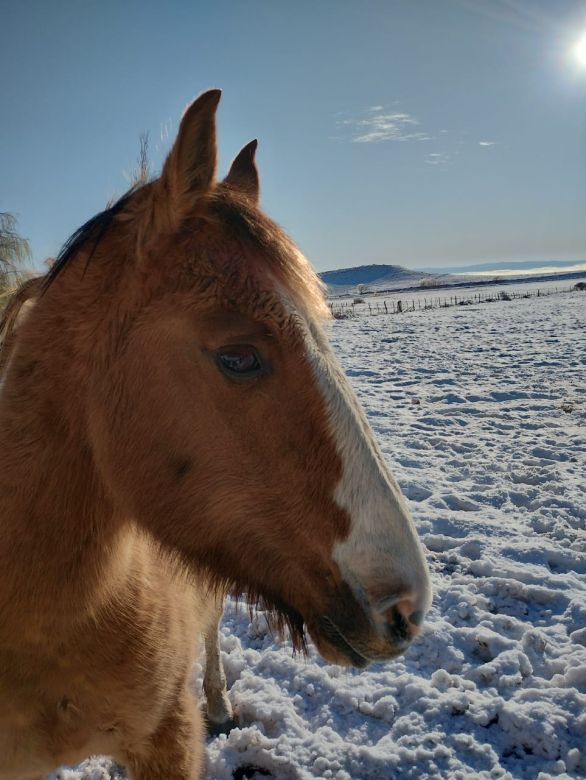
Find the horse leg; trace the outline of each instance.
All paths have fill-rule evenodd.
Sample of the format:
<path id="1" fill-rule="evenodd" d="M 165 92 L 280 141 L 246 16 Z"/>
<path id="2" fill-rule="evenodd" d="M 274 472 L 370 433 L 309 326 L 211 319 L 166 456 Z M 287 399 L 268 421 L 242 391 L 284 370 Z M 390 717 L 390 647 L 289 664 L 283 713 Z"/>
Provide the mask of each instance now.
<path id="1" fill-rule="evenodd" d="M 226 679 L 220 654 L 219 639 L 219 625 L 223 612 L 223 604 L 220 600 L 205 633 L 205 652 L 206 656 L 203 686 L 206 698 L 206 706 L 205 710 L 208 726 L 208 731 L 213 734 L 228 733 L 235 725 L 232 708 L 227 692 Z"/>
<path id="2" fill-rule="evenodd" d="M 190 693 L 185 690 L 176 705 L 162 721 L 156 731 L 138 753 L 128 752 L 123 760 L 131 780 L 198 780 L 201 774 L 202 762 L 203 732 L 201 716 Z"/>

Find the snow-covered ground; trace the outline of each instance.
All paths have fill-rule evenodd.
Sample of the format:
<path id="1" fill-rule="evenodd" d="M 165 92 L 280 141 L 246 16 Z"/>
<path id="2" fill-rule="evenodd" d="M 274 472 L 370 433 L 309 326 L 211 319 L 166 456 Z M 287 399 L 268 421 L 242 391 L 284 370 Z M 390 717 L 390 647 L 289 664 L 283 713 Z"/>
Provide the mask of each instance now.
<path id="1" fill-rule="evenodd" d="M 428 554 L 435 594 L 426 632 L 400 660 L 358 672 L 327 665 L 311 650 L 309 659 L 293 658 L 290 644 L 273 641 L 261 614 L 250 621 L 245 610 L 228 603 L 222 630 L 222 649 L 232 700 L 241 726 L 227 735 L 208 740 L 206 780 L 249 778 L 368 780 L 470 780 L 496 778 L 540 779 L 586 777 L 586 383 L 586 297 L 582 292 L 557 296 L 333 322 L 332 340 L 409 501 Z M 119 774 L 105 759 L 92 759 L 77 769 L 60 771 L 62 780 L 106 780 Z M 195 685 L 201 689 L 201 667 L 196 664 Z"/>
<path id="2" fill-rule="evenodd" d="M 375 308 L 377 304 L 382 305 L 383 300 L 388 302 L 390 309 L 392 303 L 401 300 L 405 309 L 410 308 L 414 302 L 414 308 L 424 308 L 425 304 L 436 306 L 440 302 L 450 301 L 455 295 L 458 300 L 470 300 L 479 295 L 481 299 L 499 297 L 500 293 L 510 295 L 514 294 L 520 296 L 527 294 L 537 297 L 538 291 L 540 295 L 547 295 L 558 291 L 571 291 L 576 283 L 585 280 L 581 279 L 562 280 L 554 280 L 534 282 L 529 280 L 479 285 L 460 287 L 447 286 L 436 289 L 416 288 L 399 291 L 389 291 L 382 293 L 375 293 L 364 296 L 356 296 L 356 300 L 362 300 L 363 304 L 356 304 L 355 309 L 356 314 L 368 314 L 368 303 Z M 351 304 L 355 298 L 333 298 L 328 299 L 337 307 L 344 304 Z"/>

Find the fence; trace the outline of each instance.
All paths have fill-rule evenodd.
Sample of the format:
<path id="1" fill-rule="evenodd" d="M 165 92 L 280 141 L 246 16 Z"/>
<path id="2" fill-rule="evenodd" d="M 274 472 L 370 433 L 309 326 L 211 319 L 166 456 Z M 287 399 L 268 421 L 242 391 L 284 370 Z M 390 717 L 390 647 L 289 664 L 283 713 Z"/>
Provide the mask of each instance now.
<path id="1" fill-rule="evenodd" d="M 454 295 L 447 297 L 437 297 L 421 296 L 416 299 L 371 300 L 367 302 L 362 299 L 356 299 L 352 302 L 336 302 L 330 301 L 329 305 L 333 318 L 338 319 L 350 318 L 363 314 L 398 314 L 406 312 L 421 311 L 458 306 L 463 306 L 501 301 L 511 301 L 517 299 L 549 296 L 549 295 L 573 291 L 574 287 L 560 288 L 556 287 L 522 292 L 510 291 L 488 292 Z"/>

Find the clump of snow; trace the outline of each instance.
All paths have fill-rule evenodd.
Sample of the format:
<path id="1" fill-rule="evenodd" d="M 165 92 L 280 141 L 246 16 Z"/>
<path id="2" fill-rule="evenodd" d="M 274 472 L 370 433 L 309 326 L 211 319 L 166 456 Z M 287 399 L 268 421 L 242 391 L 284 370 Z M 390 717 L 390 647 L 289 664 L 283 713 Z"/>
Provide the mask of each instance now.
<path id="1" fill-rule="evenodd" d="M 360 672 L 328 665 L 311 648 L 308 660 L 293 657 L 291 644 L 274 641 L 262 614 L 250 621 L 246 611 L 229 599 L 221 632 L 222 653 L 239 728 L 208 741 L 206 780 L 229 780 L 240 767 L 240 777 L 354 780 L 465 780 L 578 778 L 586 776 L 586 582 L 585 439 L 586 401 L 584 341 L 586 310 L 579 293 L 563 296 L 501 303 L 335 322 L 333 342 L 409 501 L 428 554 L 435 594 L 426 629 L 402 659 Z M 58 773 L 62 780 L 107 780 L 120 776 L 106 759 L 90 759 L 79 767 Z M 195 664 L 195 686 L 201 691 L 201 665 Z M 570 414 L 561 406 L 571 401 Z"/>

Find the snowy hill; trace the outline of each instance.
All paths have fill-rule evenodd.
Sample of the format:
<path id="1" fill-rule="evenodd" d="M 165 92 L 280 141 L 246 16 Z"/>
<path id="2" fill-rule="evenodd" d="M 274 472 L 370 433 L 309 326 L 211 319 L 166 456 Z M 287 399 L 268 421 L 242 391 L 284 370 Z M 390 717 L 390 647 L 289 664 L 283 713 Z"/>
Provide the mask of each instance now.
<path id="1" fill-rule="evenodd" d="M 381 265 L 373 264 L 324 272 L 321 275 L 323 280 L 328 284 L 339 286 L 343 285 L 376 284 L 387 281 L 402 280 L 413 277 L 414 272 L 401 266 L 393 265 Z M 424 273 L 423 276 L 430 276 L 430 273 Z"/>
<path id="2" fill-rule="evenodd" d="M 421 271 L 415 271 L 396 265 L 367 265 L 324 272 L 319 275 L 328 287 L 330 294 L 335 295 L 357 292 L 360 285 L 366 285 L 369 290 L 394 289 L 401 287 L 417 285 L 424 279 L 433 279 L 437 275 Z"/>

